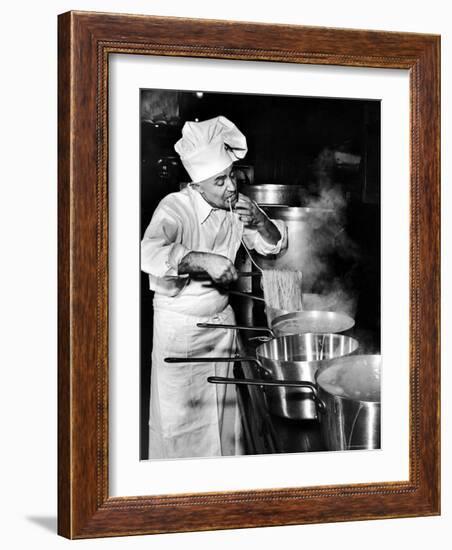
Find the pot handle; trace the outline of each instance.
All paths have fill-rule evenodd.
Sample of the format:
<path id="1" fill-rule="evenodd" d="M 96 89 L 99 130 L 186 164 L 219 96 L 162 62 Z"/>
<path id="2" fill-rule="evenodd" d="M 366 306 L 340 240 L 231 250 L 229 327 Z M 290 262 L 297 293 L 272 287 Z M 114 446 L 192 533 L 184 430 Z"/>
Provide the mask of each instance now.
<path id="1" fill-rule="evenodd" d="M 298 387 L 309 388 L 312 392 L 316 401 L 318 400 L 317 392 L 317 388 L 314 384 L 310 382 L 296 381 L 272 380 L 248 379 L 241 379 L 218 377 L 208 377 L 207 381 L 211 383 L 224 384 L 250 385 L 267 386 L 275 386 L 294 387 Z"/>
<path id="2" fill-rule="evenodd" d="M 262 276 L 262 272 L 260 271 L 237 271 L 237 275 L 240 277 L 255 277 L 259 276 L 260 277 Z"/>
<path id="3" fill-rule="evenodd" d="M 312 392 L 315 403 L 319 413 L 323 414 L 325 412 L 326 408 L 323 402 L 318 395 L 318 390 L 315 384 L 307 381 L 287 381 L 275 379 L 264 380 L 254 379 L 240 379 L 220 377 L 208 377 L 207 380 L 209 383 L 224 384 L 246 385 L 278 387 L 300 387 L 308 389 Z"/>
<path id="4" fill-rule="evenodd" d="M 272 338 L 276 337 L 275 336 L 272 330 L 266 327 L 255 327 L 236 325 L 221 324 L 211 323 L 197 323 L 197 327 L 202 328 L 214 328 L 237 329 L 243 330 L 260 331 L 264 331 L 269 333 Z"/>
<path id="5" fill-rule="evenodd" d="M 248 293 L 235 290 L 228 290 L 228 294 L 230 295 L 234 295 L 251 299 L 257 301 L 264 302 L 265 304 L 265 299 L 261 297 Z"/>
<path id="6" fill-rule="evenodd" d="M 326 408 L 324 403 L 320 398 L 318 394 L 318 389 L 316 385 L 310 382 L 305 381 L 307 382 L 301 382 L 299 383 L 299 387 L 303 387 L 308 389 L 312 391 L 314 401 L 315 401 L 318 412 L 322 414 L 325 412 Z"/>

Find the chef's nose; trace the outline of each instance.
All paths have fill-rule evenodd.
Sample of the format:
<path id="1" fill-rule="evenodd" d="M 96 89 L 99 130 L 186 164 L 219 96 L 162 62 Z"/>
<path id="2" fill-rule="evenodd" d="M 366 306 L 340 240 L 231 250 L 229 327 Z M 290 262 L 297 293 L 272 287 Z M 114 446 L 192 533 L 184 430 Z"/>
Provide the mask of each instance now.
<path id="1" fill-rule="evenodd" d="M 229 192 L 235 192 L 237 187 L 236 181 L 234 177 L 228 176 L 227 175 L 226 182 L 226 187 Z"/>

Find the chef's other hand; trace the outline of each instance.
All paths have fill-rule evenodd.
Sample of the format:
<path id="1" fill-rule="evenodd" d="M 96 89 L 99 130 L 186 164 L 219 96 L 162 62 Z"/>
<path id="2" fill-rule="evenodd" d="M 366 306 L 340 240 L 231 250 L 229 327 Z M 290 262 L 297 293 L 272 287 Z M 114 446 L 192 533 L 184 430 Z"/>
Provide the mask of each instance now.
<path id="1" fill-rule="evenodd" d="M 245 195 L 239 193 L 239 197 L 234 209 L 240 220 L 244 223 L 245 227 L 257 229 L 263 226 L 267 218 L 263 211 L 259 208 L 255 202 Z"/>
<path id="2" fill-rule="evenodd" d="M 216 254 L 206 254 L 205 261 L 205 269 L 208 274 L 214 283 L 224 285 L 234 282 L 238 279 L 237 271 L 234 265 L 227 257 Z"/>
<path id="3" fill-rule="evenodd" d="M 178 266 L 178 274 L 183 275 L 187 274 L 194 279 L 205 279 L 207 275 L 215 284 L 226 285 L 238 279 L 237 272 L 233 264 L 227 257 L 218 254 L 194 251 L 190 251 L 187 255 L 183 257 Z"/>

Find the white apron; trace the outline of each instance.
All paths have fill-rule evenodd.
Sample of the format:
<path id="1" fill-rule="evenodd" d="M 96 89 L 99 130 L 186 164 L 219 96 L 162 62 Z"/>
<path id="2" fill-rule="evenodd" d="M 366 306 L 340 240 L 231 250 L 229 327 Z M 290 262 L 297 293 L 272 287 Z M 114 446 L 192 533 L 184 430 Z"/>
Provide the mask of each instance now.
<path id="1" fill-rule="evenodd" d="M 236 331 L 225 329 L 202 329 L 195 326 L 199 322 L 209 322 L 225 324 L 234 324 L 235 320 L 232 309 L 229 305 L 222 313 L 209 317 L 195 317 L 157 309 L 154 314 L 154 345 L 152 359 L 149 435 L 149 458 L 172 458 L 221 456 L 243 454 L 242 431 L 235 386 L 207 383 L 208 376 L 220 376 L 233 377 L 233 363 L 164 363 L 164 358 L 168 356 L 179 357 L 219 357 L 230 356 L 236 349 Z"/>

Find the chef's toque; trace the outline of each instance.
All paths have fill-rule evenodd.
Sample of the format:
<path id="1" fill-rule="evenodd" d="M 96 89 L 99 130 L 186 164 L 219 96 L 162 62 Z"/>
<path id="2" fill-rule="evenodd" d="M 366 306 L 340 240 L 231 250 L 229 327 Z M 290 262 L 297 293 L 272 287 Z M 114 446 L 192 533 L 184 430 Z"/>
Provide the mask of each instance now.
<path id="1" fill-rule="evenodd" d="M 193 182 L 199 182 L 218 174 L 229 166 L 235 161 L 244 157 L 247 152 L 246 138 L 233 123 L 223 116 L 219 116 L 215 118 L 200 122 L 187 121 L 184 125 L 182 131 L 182 138 L 176 143 L 174 147 Z"/>

